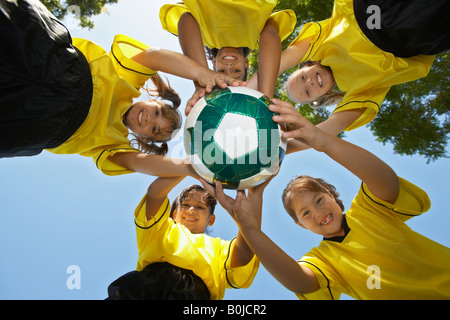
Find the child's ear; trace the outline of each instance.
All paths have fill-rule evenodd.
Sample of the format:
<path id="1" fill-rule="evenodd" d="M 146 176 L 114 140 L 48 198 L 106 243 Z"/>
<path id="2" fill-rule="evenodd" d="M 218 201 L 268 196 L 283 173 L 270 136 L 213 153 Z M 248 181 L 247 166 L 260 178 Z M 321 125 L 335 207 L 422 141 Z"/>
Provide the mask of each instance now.
<path id="1" fill-rule="evenodd" d="M 215 220 L 215 215 L 213 214 L 211 215 L 210 215 L 208 223 L 208 226 L 212 226 L 214 224 Z"/>
<path id="2" fill-rule="evenodd" d="M 244 60 L 245 65 L 245 69 L 248 69 L 249 67 L 249 61 L 246 57 Z"/>
<path id="3" fill-rule="evenodd" d="M 212 60 L 213 68 L 214 71 L 216 71 L 216 60 L 215 56 Z"/>

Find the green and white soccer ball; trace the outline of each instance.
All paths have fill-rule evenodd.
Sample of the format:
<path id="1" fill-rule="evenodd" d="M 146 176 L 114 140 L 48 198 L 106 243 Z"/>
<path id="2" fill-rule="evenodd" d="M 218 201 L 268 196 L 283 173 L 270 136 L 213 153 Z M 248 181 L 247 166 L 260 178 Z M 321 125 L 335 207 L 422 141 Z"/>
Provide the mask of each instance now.
<path id="1" fill-rule="evenodd" d="M 273 113 L 267 108 L 270 102 L 269 98 L 258 91 L 244 87 L 229 87 L 225 89 L 216 89 L 198 101 L 192 109 L 186 121 L 184 132 L 184 145 L 186 153 L 193 167 L 199 175 L 207 181 L 213 184 L 218 180 L 222 182 L 224 188 L 242 190 L 262 183 L 278 172 L 286 151 L 286 142 L 281 137 L 282 132 L 278 124 L 272 120 Z"/>

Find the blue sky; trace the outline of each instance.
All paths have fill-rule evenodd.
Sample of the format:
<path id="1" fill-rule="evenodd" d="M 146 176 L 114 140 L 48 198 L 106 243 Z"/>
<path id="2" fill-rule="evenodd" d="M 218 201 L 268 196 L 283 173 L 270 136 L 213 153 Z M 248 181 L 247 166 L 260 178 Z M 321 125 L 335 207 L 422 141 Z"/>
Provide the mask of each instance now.
<path id="1" fill-rule="evenodd" d="M 55 155 L 45 151 L 36 157 L 0 159 L 0 299 L 105 299 L 107 286 L 119 276 L 136 268 L 137 253 L 133 215 L 134 210 L 154 177 L 136 173 L 122 176 L 110 177 L 102 174 L 95 166 L 92 160 L 78 155 Z M 278 175 L 265 190 L 262 229 L 282 248 L 296 260 L 320 242 L 320 237 L 298 227 L 281 207 L 281 193 L 288 181 L 296 175 L 303 174 L 324 178 L 336 186 L 347 209 L 359 189 L 359 181 L 350 173 L 322 154 L 309 150 L 287 156 Z M 409 221 L 408 225 L 416 231 L 446 246 L 450 246 L 448 203 L 449 159 L 443 159 L 427 164 L 425 159 L 417 156 L 408 157 L 395 154 L 390 145 L 382 146 L 367 128 L 361 128 L 346 134 L 345 139 L 367 149 L 388 163 L 397 173 L 427 191 L 432 203 L 430 211 Z M 108 7 L 107 13 L 95 18 L 95 28 L 91 31 L 79 29 L 70 19 L 64 20 L 73 36 L 92 40 L 109 51 L 114 35 L 122 33 L 155 47 L 159 47 L 181 52 L 177 38 L 161 28 L 158 16 L 160 6 L 167 1 L 153 0 L 120 0 L 118 4 Z M 261 267 L 250 289 L 226 290 L 225 299 L 296 299 L 295 295 L 284 288 Z M 213 236 L 231 240 L 237 233 L 237 226 L 219 205 L 216 210 L 216 221 L 209 233 Z M 193 88 L 191 81 L 167 75 L 171 83 L 180 94 L 184 104 L 191 95 Z M 66 270 L 72 265 L 79 266 L 81 288 L 69 289 L 66 280 L 72 275 Z M 193 179 L 187 178 L 168 195 L 172 201 L 183 187 L 197 182 Z M 173 157 L 182 157 L 179 153 L 182 137 L 180 133 L 168 147 L 175 151 Z"/>

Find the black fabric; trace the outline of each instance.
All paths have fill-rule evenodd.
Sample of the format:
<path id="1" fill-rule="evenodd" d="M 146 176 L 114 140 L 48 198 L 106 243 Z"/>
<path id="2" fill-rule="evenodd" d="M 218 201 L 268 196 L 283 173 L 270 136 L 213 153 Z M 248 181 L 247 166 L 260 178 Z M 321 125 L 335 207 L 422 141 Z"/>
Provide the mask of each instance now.
<path id="1" fill-rule="evenodd" d="M 448 19 L 450 8 L 450 0 L 432 0 L 428 1 L 420 0 L 354 0 L 354 13 L 359 26 L 368 39 L 378 47 L 384 51 L 392 53 L 396 56 L 401 57 L 409 57 L 421 54 L 432 55 L 450 50 L 450 40 L 449 36 L 450 26 L 450 19 Z M 381 16 L 379 20 L 381 28 L 373 28 L 373 26 L 368 26 L 367 21 L 375 13 L 369 7 L 373 5 L 377 6 L 380 10 Z"/>
<path id="2" fill-rule="evenodd" d="M 323 240 L 326 240 L 341 243 L 346 237 L 351 230 L 349 227 L 346 219 L 346 215 L 344 213 L 343 218 L 342 226 L 344 231 L 344 235 L 342 236 L 337 236 L 329 238 L 323 237 Z"/>
<path id="3" fill-rule="evenodd" d="M 131 271 L 122 276 L 110 284 L 108 288 L 108 298 L 105 300 L 210 300 L 209 292 L 206 286 L 202 280 L 190 270 L 177 267 L 166 262 L 154 263 L 149 265 L 141 271 Z"/>
<path id="4" fill-rule="evenodd" d="M 92 98 L 92 79 L 88 63 L 82 53 L 72 46 L 72 40 L 68 31 L 38 0 L 22 0 L 12 1 L 0 0 L 0 157 L 27 156 L 39 154 L 43 149 L 57 147 L 69 138 L 81 125 L 88 114 Z"/>

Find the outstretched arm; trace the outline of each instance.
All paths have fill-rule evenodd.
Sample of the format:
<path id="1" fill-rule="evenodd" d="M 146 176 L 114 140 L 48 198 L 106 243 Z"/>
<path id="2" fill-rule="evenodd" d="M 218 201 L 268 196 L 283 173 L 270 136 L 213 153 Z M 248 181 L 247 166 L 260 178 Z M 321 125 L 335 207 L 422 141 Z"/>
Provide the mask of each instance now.
<path id="1" fill-rule="evenodd" d="M 174 176 L 176 177 L 159 177 L 154 180 L 149 187 L 147 191 L 146 216 L 148 221 L 156 214 L 166 198 L 168 194 L 176 185 L 182 181 L 184 177 L 180 177 Z"/>
<path id="2" fill-rule="evenodd" d="M 259 73 L 258 90 L 270 98 L 272 99 L 280 65 L 281 47 L 281 42 L 279 34 L 279 27 L 277 22 L 270 18 L 266 23 L 260 35 L 260 41 L 258 57 L 259 69 Z"/>
<path id="3" fill-rule="evenodd" d="M 282 74 L 287 70 L 294 67 L 299 64 L 309 48 L 312 38 L 307 38 L 301 40 L 290 46 L 283 51 L 281 53 L 279 60 L 278 77 Z M 259 73 L 257 70 L 247 82 L 247 87 L 249 87 L 257 90 L 259 82 Z"/>
<path id="4" fill-rule="evenodd" d="M 202 37 L 200 28 L 197 22 L 190 12 L 184 12 L 181 16 L 178 23 L 178 38 L 180 46 L 182 50 L 183 54 L 187 56 L 201 65 L 205 67 L 208 67 L 206 56 L 204 49 Z"/>
<path id="5" fill-rule="evenodd" d="M 178 38 L 183 54 L 187 56 L 208 69 L 208 65 L 206 57 L 200 28 L 197 22 L 190 12 L 186 12 L 181 15 L 178 24 Z M 201 87 L 197 81 L 194 81 L 195 90 L 193 95 L 187 102 L 185 110 L 186 117 L 196 102 L 206 94 L 205 88 Z"/>
<path id="6" fill-rule="evenodd" d="M 231 258 L 231 265 L 233 268 L 243 266 L 248 264 L 255 255 L 243 237 L 241 232 L 239 231 L 235 242 L 235 246 Z M 231 213 L 234 210 L 233 207 L 234 200 L 223 192 L 223 188 L 221 182 L 216 182 L 215 187 L 211 185 L 202 179 L 199 179 L 204 187 L 210 194 L 214 196 L 224 209 Z M 257 211 L 262 205 L 262 189 L 261 192 L 255 192 L 249 191 L 249 198 L 244 202 L 243 207 L 249 207 L 254 206 Z M 260 229 L 261 219 L 261 215 L 255 219 L 255 225 Z M 240 200 L 245 193 L 242 191 L 238 191 L 237 196 Z"/>
<path id="7" fill-rule="evenodd" d="M 167 177 L 182 176 L 191 176 L 195 178 L 199 177 L 187 160 L 179 159 L 158 155 L 150 154 L 146 154 L 139 152 L 123 152 L 121 153 L 117 153 L 109 158 L 111 161 L 120 166 L 133 171 L 155 176 Z"/>
<path id="8" fill-rule="evenodd" d="M 397 176 L 390 166 L 374 155 L 366 150 L 341 139 L 322 130 L 315 126 L 297 112 L 293 106 L 286 102 L 279 100 L 272 100 L 276 104 L 268 106 L 270 110 L 280 114 L 273 117 L 273 121 L 281 123 L 290 123 L 294 129 L 283 133 L 284 138 L 293 138 L 313 148 L 318 151 L 323 152 L 357 176 L 360 180 L 364 182 L 372 193 L 378 198 L 393 204 L 398 197 L 399 189 L 399 181 Z"/>
<path id="9" fill-rule="evenodd" d="M 249 190 L 248 197 L 242 190 L 238 192 L 235 200 L 224 194 L 223 190 L 220 183 L 216 183 L 216 188 L 202 182 L 205 187 L 211 190 L 207 190 L 216 197 L 219 202 L 229 213 L 239 227 L 238 240 L 243 241 L 250 251 L 248 257 L 252 258 L 254 252 L 266 269 L 283 285 L 288 289 L 294 292 L 304 294 L 313 292 L 319 289 L 319 285 L 313 272 L 307 268 L 298 264 L 295 260 L 290 257 L 282 250 L 266 235 L 261 230 L 262 195 L 265 184 Z"/>
<path id="10" fill-rule="evenodd" d="M 315 126 L 323 131 L 336 136 L 340 133 L 344 131 L 348 126 L 357 120 L 364 111 L 364 109 L 353 109 L 355 110 L 350 110 L 334 113 L 327 119 L 320 123 Z M 297 139 L 289 139 L 287 146 L 287 154 L 308 149 L 311 147 L 302 142 Z"/>
<path id="11" fill-rule="evenodd" d="M 150 48 L 132 57 L 133 60 L 145 66 L 150 69 L 160 71 L 178 76 L 184 78 L 193 80 L 198 82 L 200 86 L 206 88 L 206 92 L 211 92 L 215 85 L 225 89 L 227 85 L 238 85 L 243 82 L 211 70 L 186 56 L 180 53 L 164 49 Z"/>

